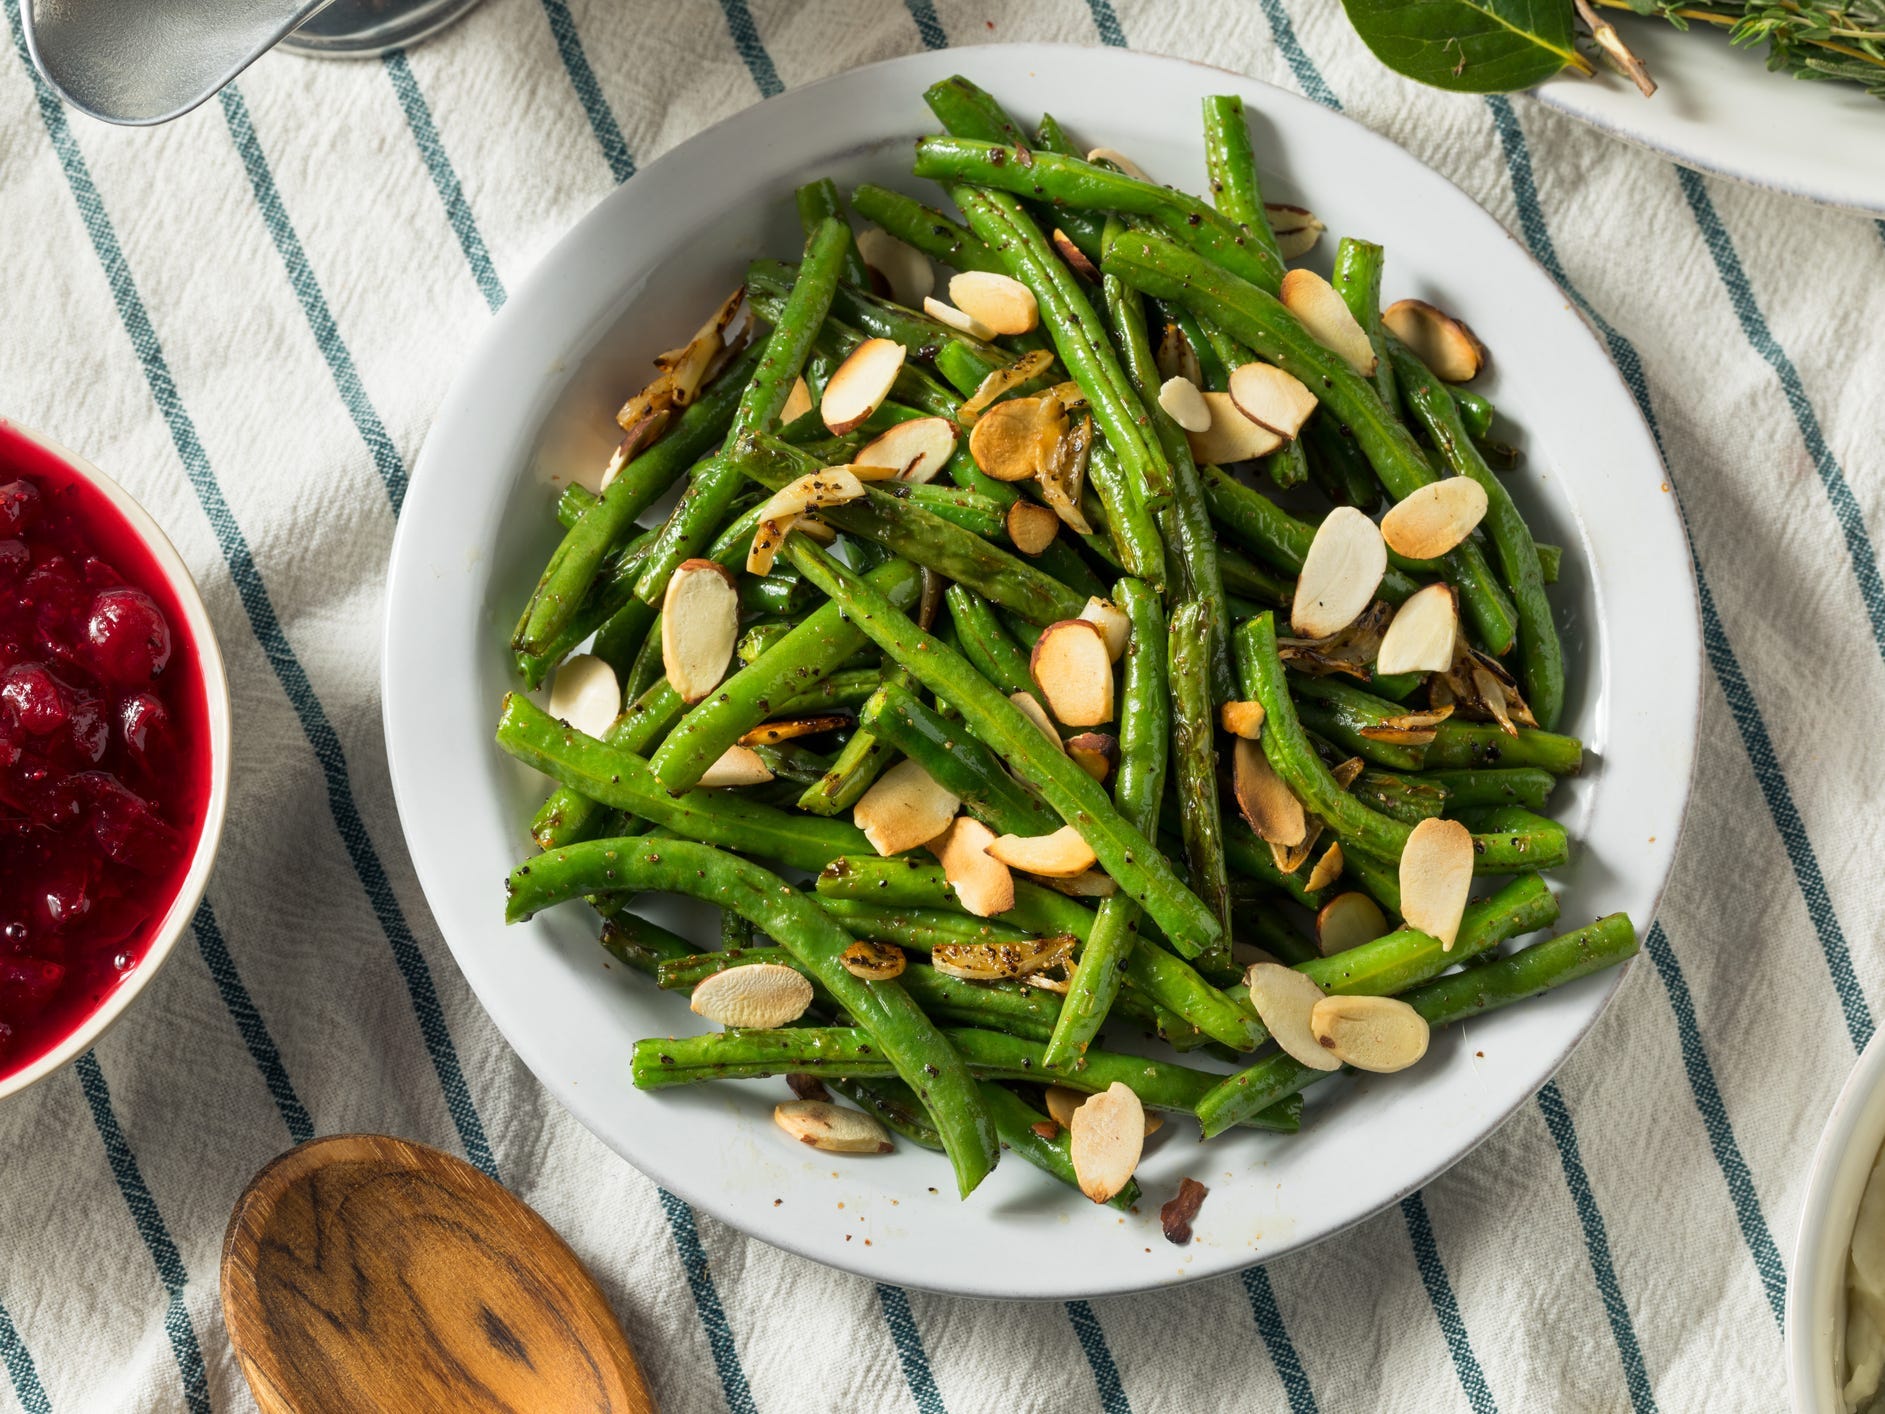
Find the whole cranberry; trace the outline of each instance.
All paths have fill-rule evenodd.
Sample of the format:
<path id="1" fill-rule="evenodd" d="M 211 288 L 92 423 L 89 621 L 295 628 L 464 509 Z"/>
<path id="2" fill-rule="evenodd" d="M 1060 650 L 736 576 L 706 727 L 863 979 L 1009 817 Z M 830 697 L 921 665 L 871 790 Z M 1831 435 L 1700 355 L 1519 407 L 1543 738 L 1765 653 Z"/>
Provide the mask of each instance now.
<path id="1" fill-rule="evenodd" d="M 168 710 L 160 699 L 150 692 L 139 692 L 126 698 L 119 704 L 117 716 L 118 732 L 127 752 L 139 768 L 149 772 L 154 770 L 158 757 L 167 750 L 171 725 Z"/>
<path id="2" fill-rule="evenodd" d="M 129 685 L 151 682 L 163 672 L 171 653 L 171 635 L 165 616 L 148 594 L 128 586 L 101 591 L 94 600 L 84 629 L 91 659 L 100 676 L 113 683 Z"/>
<path id="3" fill-rule="evenodd" d="M 0 586 L 12 584 L 27 572 L 31 558 L 30 551 L 24 541 L 17 538 L 0 539 Z"/>
<path id="4" fill-rule="evenodd" d="M 35 482 L 21 478 L 0 485 L 0 530 L 9 535 L 17 535 L 30 527 L 37 518 L 41 507 L 41 494 Z"/>
<path id="5" fill-rule="evenodd" d="M 172 864 L 182 844 L 180 836 L 160 819 L 156 807 L 105 772 L 86 772 L 72 778 L 87 803 L 87 816 L 94 843 L 108 859 L 143 873 L 157 873 Z"/>
<path id="6" fill-rule="evenodd" d="M 70 701 L 59 680 L 43 664 L 30 662 L 14 665 L 0 679 L 0 709 L 5 709 L 24 731 L 34 736 L 46 736 L 66 726 L 70 713 Z"/>
<path id="7" fill-rule="evenodd" d="M 102 759 L 110 743 L 110 722 L 105 703 L 94 697 L 82 694 L 76 697 L 69 716 L 68 732 L 72 750 L 82 763 L 95 765 Z"/>

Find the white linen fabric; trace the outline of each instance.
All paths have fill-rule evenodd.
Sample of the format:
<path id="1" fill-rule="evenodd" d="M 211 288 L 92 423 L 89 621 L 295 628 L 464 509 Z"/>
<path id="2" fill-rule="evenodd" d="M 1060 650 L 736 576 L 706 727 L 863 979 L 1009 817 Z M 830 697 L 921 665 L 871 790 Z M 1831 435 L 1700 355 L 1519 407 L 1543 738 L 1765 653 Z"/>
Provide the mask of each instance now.
<path id="1" fill-rule="evenodd" d="M 655 11 L 594 0 L 494 0 L 411 56 L 342 64 L 270 56 L 190 117 L 153 131 L 110 129 L 62 110 L 26 66 L 17 0 L 0 0 L 0 411 L 89 453 L 145 502 L 197 572 L 229 662 L 237 726 L 234 794 L 223 857 L 192 935 L 126 1020 L 83 1061 L 0 1109 L 0 1408 L 42 1411 L 253 1409 L 220 1321 L 215 1264 L 235 1193 L 267 1158 L 312 1134 L 375 1129 L 429 1141 L 484 1163 L 566 1235 L 603 1281 L 669 1414 L 721 1411 L 1659 1410 L 1777 1410 L 1785 1405 L 1780 1319 L 1792 1238 L 1814 1137 L 1885 996 L 1877 802 L 1885 792 L 1885 602 L 1872 535 L 1885 486 L 1877 413 L 1885 381 L 1885 225 L 1691 174 L 1517 98 L 1485 100 L 1421 91 L 1378 67 L 1330 0 L 1222 4 L 1065 0 L 999 7 L 945 0 L 705 0 Z M 638 164 L 769 92 L 913 49 L 1013 39 L 1125 44 L 1230 66 L 1338 107 L 1434 164 L 1506 223 L 1599 330 L 1663 445 L 1701 571 L 1708 666 L 1696 794 L 1672 888 L 1617 1001 L 1557 1079 L 1450 1174 L 1348 1234 L 1260 1269 L 1154 1296 L 1025 1305 L 979 1303 L 881 1287 L 752 1242 L 662 1194 L 551 1103 L 484 1016 L 435 930 L 406 859 L 388 785 L 376 686 L 382 577 L 408 470 L 463 353 L 548 245 Z"/>

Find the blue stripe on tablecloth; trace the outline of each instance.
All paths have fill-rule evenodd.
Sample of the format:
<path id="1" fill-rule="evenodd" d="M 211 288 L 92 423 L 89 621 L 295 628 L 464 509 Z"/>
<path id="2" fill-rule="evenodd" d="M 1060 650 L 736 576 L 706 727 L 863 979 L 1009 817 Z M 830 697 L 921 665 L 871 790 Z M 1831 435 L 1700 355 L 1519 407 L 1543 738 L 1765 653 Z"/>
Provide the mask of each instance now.
<path id="1" fill-rule="evenodd" d="M 1241 1273 L 1242 1282 L 1251 1305 L 1253 1317 L 1285 1392 L 1290 1414 L 1318 1414 L 1318 1406 L 1312 1389 L 1287 1330 L 1266 1271 L 1262 1266 L 1252 1266 Z"/>
<path id="2" fill-rule="evenodd" d="M 238 87 L 231 83 L 219 96 L 228 128 L 247 173 L 265 225 L 285 266 L 286 274 L 333 379 L 337 391 L 369 453 L 388 494 L 395 516 L 401 509 L 407 486 L 407 470 L 367 393 L 286 208 Z"/>
<path id="3" fill-rule="evenodd" d="M 1335 111 L 1343 111 L 1343 106 L 1299 41 L 1288 8 L 1279 0 L 1261 0 L 1261 6 L 1278 47 L 1304 93 L 1318 103 Z"/>
<path id="4" fill-rule="evenodd" d="M 657 1188 L 708 1344 L 721 1383 L 729 1414 L 758 1414 L 753 1398 L 710 1269 L 693 1210 L 683 1201 L 663 1188 Z"/>
<path id="5" fill-rule="evenodd" d="M 879 1282 L 875 1285 L 882 1315 L 894 1343 L 908 1388 L 920 1414 L 946 1414 L 946 1409 L 929 1363 L 924 1345 L 905 1291 L 900 1287 Z"/>
<path id="6" fill-rule="evenodd" d="M 1678 165 L 1675 172 L 1747 341 L 1775 373 L 1845 540 L 1858 589 L 1870 621 L 1877 650 L 1885 657 L 1885 583 L 1881 579 L 1878 561 L 1861 510 L 1829 445 L 1797 368 L 1768 325 L 1731 238 L 1714 207 L 1702 176 Z"/>
<path id="7" fill-rule="evenodd" d="M 496 1165 L 447 1028 L 427 963 L 407 924 L 354 799 L 342 745 L 283 630 L 254 557 L 229 506 L 182 399 L 118 238 L 59 100 L 32 67 L 23 42 L 17 0 L 4 0 L 20 62 L 33 84 L 44 123 L 156 405 L 164 417 L 179 457 L 220 547 L 255 636 L 294 710 L 324 775 L 331 812 L 349 858 L 392 949 L 468 1159 L 496 1178 Z"/>
<path id="8" fill-rule="evenodd" d="M 1103 44 L 1111 46 L 1124 47 L 1126 42 L 1117 14 L 1110 0 L 1088 0 L 1088 5 L 1098 34 Z"/>
<path id="9" fill-rule="evenodd" d="M 745 0 L 719 0 L 730 35 L 763 99 L 784 91 L 774 63 L 761 38 L 755 21 Z"/>
<path id="10" fill-rule="evenodd" d="M 1449 1350 L 1461 1387 L 1474 1414 L 1497 1414 L 1498 1409 L 1472 1346 L 1439 1251 L 1422 1195 L 1418 1191 L 1407 1196 L 1400 1205 L 1419 1272 Z"/>
<path id="11" fill-rule="evenodd" d="M 932 0 L 905 0 L 905 5 L 916 27 L 919 37 L 927 50 L 938 50 L 948 48 L 948 40 Z"/>
<path id="12" fill-rule="evenodd" d="M 258 1008 L 243 983 L 207 897 L 200 902 L 191 924 L 201 957 L 295 1144 L 314 1138 L 315 1126 L 293 1087 L 279 1051 Z"/>
<path id="13" fill-rule="evenodd" d="M 87 1050 L 74 1065 L 118 1188 L 169 1296 L 164 1323 L 180 1373 L 185 1399 L 190 1411 L 208 1414 L 211 1408 L 203 1356 L 183 1298 L 188 1273 L 114 1113 L 107 1083 L 93 1051 Z"/>
<path id="14" fill-rule="evenodd" d="M 1863 1048 L 1874 1030 L 1870 1010 L 1852 969 L 1848 946 L 1814 849 L 1798 811 L 1760 709 L 1717 612 L 1706 574 L 1692 537 L 1690 543 L 1703 624 L 1704 648 L 1741 736 L 1753 772 L 1785 848 L 1834 985 L 1855 1051 Z M 1540 203 L 1526 141 L 1509 99 L 1493 96 L 1486 100 L 1503 148 L 1525 239 L 1534 257 L 1598 329 L 1662 452 L 1662 438 L 1639 353 L 1571 283 L 1556 253 Z"/>
<path id="15" fill-rule="evenodd" d="M 1077 1300 L 1065 1303 L 1066 1312 L 1087 1359 L 1094 1378 L 1104 1414 L 1131 1414 L 1132 1405 L 1126 1395 L 1114 1360 L 1096 1314 L 1088 1302 Z"/>
<path id="16" fill-rule="evenodd" d="M 1624 1300 L 1612 1261 L 1605 1223 L 1593 1193 L 1581 1157 L 1574 1124 L 1555 1080 L 1539 1091 L 1538 1104 L 1558 1152 L 1584 1238 L 1592 1271 L 1615 1339 L 1635 1414 L 1652 1414 L 1657 1408 L 1630 1312 Z"/>
<path id="17" fill-rule="evenodd" d="M 574 20 L 566 0 L 541 0 L 547 21 L 567 74 L 615 181 L 619 184 L 635 174 L 636 166 L 615 116 L 603 94 L 588 59 Z"/>
<path id="18" fill-rule="evenodd" d="M 1676 1019 L 1685 1069 L 1713 1151 L 1724 1178 L 1741 1229 L 1777 1324 L 1783 1325 L 1787 1276 L 1784 1264 L 1768 1228 L 1748 1165 L 1740 1151 L 1701 1035 L 1688 986 L 1660 921 L 1649 928 L 1644 946 L 1665 987 Z"/>
<path id="19" fill-rule="evenodd" d="M 5 1363 L 12 1386 L 25 1414 L 51 1414 L 52 1406 L 39 1377 L 35 1363 L 4 1304 L 0 1304 L 0 1363 Z"/>
<path id="20" fill-rule="evenodd" d="M 452 162 L 446 153 L 433 116 L 402 49 L 385 54 L 383 63 L 422 158 L 445 207 L 446 216 L 468 262 L 474 279 L 492 312 L 504 302 L 505 292 L 475 221 Z"/>

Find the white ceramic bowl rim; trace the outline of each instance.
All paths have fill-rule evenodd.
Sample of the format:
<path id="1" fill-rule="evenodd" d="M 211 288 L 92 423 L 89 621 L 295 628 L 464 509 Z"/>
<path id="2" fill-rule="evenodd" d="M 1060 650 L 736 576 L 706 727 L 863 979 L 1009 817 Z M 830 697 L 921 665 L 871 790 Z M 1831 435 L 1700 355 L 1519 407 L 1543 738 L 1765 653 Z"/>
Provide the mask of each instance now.
<path id="1" fill-rule="evenodd" d="M 88 1049 L 121 1017 L 156 975 L 188 927 L 211 874 L 225 823 L 230 777 L 231 704 L 225 668 L 211 621 L 190 570 L 159 525 L 123 487 L 88 460 L 46 436 L 9 419 L 0 419 L 0 425 L 38 446 L 82 475 L 127 521 L 159 567 L 182 612 L 195 646 L 204 694 L 209 743 L 211 783 L 201 829 L 190 864 L 139 965 L 76 1030 L 30 1065 L 0 1080 L 0 1102 L 56 1072 Z"/>

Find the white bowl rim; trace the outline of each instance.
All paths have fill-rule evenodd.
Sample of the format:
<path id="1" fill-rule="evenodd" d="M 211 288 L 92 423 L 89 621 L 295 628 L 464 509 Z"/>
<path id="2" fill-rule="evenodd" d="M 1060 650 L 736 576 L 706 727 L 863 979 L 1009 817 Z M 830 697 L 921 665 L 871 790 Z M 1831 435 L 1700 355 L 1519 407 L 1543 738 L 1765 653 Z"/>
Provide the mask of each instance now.
<path id="1" fill-rule="evenodd" d="M 84 477 L 124 517 L 157 564 L 184 617 L 195 644 L 203 686 L 210 755 L 210 789 L 198 841 L 188 869 L 140 964 L 79 1027 L 52 1049 L 18 1072 L 0 1079 L 0 1103 L 20 1093 L 59 1070 L 90 1048 L 116 1023 L 157 974 L 188 927 L 208 884 L 224 829 L 230 785 L 232 712 L 225 667 L 211 620 L 191 572 L 162 528 L 127 490 L 96 465 L 50 437 L 9 418 L 0 418 L 0 425 L 50 454 Z"/>

